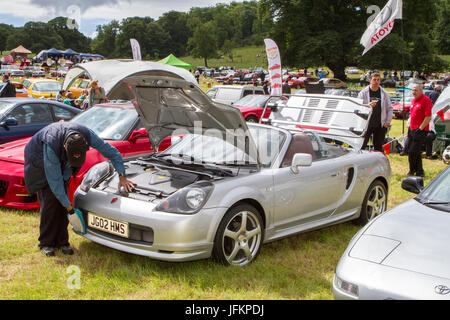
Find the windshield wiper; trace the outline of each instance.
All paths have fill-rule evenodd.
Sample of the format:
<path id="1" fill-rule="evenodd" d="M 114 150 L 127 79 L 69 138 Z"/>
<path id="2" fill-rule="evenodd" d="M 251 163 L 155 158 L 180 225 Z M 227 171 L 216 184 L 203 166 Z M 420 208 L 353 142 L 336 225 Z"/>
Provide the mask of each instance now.
<path id="1" fill-rule="evenodd" d="M 425 205 L 449 205 L 450 203 L 449 201 L 445 202 L 446 201 L 427 201 L 422 203 Z"/>
<path id="2" fill-rule="evenodd" d="M 197 159 L 191 156 L 186 155 L 182 154 L 164 154 L 160 155 L 152 155 L 146 159 L 151 160 L 162 162 L 168 165 L 176 166 L 181 168 L 185 167 L 190 168 L 194 167 L 195 168 L 199 168 L 210 171 L 214 173 L 218 173 L 229 176 L 234 176 L 233 172 L 229 170 L 213 166 L 208 165 Z M 166 156 L 170 156 L 184 160 L 189 160 L 190 162 L 177 163 L 172 160 L 166 160 L 161 158 Z"/>
<path id="3" fill-rule="evenodd" d="M 223 175 L 231 176 L 235 176 L 231 170 L 229 170 L 214 166 L 192 162 L 193 163 L 185 163 L 184 165 L 200 168 L 210 171 L 214 173 L 219 173 Z"/>
<path id="4" fill-rule="evenodd" d="M 233 162 L 222 162 L 224 163 L 215 162 L 212 164 L 217 165 L 225 166 L 238 167 L 249 167 L 249 166 L 253 167 L 257 166 L 257 163 L 244 163 L 235 161 Z"/>

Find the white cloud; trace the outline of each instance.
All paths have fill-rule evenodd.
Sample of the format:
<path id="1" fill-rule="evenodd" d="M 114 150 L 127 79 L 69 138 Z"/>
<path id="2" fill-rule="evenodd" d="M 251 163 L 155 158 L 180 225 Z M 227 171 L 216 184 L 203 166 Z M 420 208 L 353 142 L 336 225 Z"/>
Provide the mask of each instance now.
<path id="1" fill-rule="evenodd" d="M 48 15 L 49 14 L 49 10 L 31 3 L 30 4 L 30 0 L 15 0 L 14 3 L 10 3 L 10 5 L 0 5 L 0 14 L 4 14 L 22 18 L 31 19 L 29 20 L 39 19 Z"/>
<path id="2" fill-rule="evenodd" d="M 120 20 L 127 17 L 138 16 L 149 16 L 156 19 L 166 12 L 173 10 L 186 12 L 193 7 L 202 7 L 213 6 L 219 3 L 230 3 L 234 0 L 15 0 L 13 6 L 0 6 L 0 14 L 7 14 L 27 19 L 34 20 L 47 21 L 52 19 L 57 16 L 71 16 L 78 15 L 83 19 L 115 19 Z M 78 7 L 78 12 L 71 9 Z"/>

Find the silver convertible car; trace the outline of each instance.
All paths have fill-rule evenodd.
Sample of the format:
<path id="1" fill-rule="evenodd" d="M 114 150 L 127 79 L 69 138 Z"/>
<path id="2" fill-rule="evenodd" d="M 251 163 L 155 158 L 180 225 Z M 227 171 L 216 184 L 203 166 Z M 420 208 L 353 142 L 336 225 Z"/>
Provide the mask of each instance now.
<path id="1" fill-rule="evenodd" d="M 271 125 L 247 124 L 237 108 L 212 102 L 195 84 L 167 72 L 161 75 L 130 76 L 124 79 L 121 86 L 131 91 L 132 100 L 147 131 L 154 151 L 165 137 L 173 136 L 172 146 L 163 152 L 137 157 L 125 162 L 127 177 L 136 184 L 132 192 L 117 189 L 118 176 L 108 161 L 98 164 L 88 172 L 74 197 L 74 206 L 83 212 L 87 231 L 84 237 L 102 245 L 130 253 L 167 261 L 188 261 L 212 257 L 225 264 L 242 266 L 254 261 L 261 249 L 262 244 L 301 232 L 315 229 L 355 219 L 362 225 L 386 209 L 391 168 L 388 160 L 382 153 L 365 151 L 350 147 L 350 143 L 365 132 L 370 109 L 349 98 L 294 96 L 283 106 L 276 106 L 272 111 Z M 302 128 L 305 119 L 291 119 L 305 116 L 300 108 L 297 113 L 289 111 L 302 101 L 307 105 L 312 100 L 307 116 L 310 121 L 318 117 L 317 127 Z M 332 132 L 340 130 L 349 134 L 341 134 L 346 145 L 342 146 L 330 142 L 340 137 Z M 351 120 L 353 127 L 346 128 L 341 119 L 352 117 L 363 120 Z M 315 100 L 329 105 L 325 108 Z M 333 110 L 343 115 L 333 116 Z M 354 111 L 344 110 L 346 106 Z"/>
<path id="2" fill-rule="evenodd" d="M 424 189 L 422 177 L 408 177 L 401 183 L 404 189 L 418 194 L 418 196 L 386 212 L 369 223 L 354 236 L 341 258 L 337 267 L 333 283 L 333 294 L 336 299 L 408 299 L 433 300 L 450 299 L 450 238 L 449 234 L 450 218 L 450 167 L 447 167 Z"/>

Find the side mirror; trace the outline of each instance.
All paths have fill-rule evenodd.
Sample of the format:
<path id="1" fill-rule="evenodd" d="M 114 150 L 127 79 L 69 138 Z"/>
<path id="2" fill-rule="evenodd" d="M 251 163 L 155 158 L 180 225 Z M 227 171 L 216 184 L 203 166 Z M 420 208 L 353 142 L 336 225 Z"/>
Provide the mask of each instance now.
<path id="1" fill-rule="evenodd" d="M 5 127 L 5 128 L 11 126 L 17 126 L 19 121 L 14 118 L 8 118 L 6 119 L 0 123 L 0 126 Z"/>
<path id="2" fill-rule="evenodd" d="M 302 153 L 298 153 L 294 155 L 291 166 L 291 171 L 296 174 L 300 173 L 299 172 L 299 168 L 297 167 L 308 167 L 312 165 L 312 155 L 310 154 Z"/>
<path id="3" fill-rule="evenodd" d="M 136 140 L 142 137 L 148 137 L 148 134 L 145 128 L 141 128 L 137 130 L 135 130 L 131 133 L 129 138 L 128 139 L 129 142 L 134 143 L 136 142 Z"/>
<path id="4" fill-rule="evenodd" d="M 401 188 L 405 190 L 413 193 L 418 194 L 424 189 L 423 179 L 420 177 L 407 177 L 402 181 Z"/>

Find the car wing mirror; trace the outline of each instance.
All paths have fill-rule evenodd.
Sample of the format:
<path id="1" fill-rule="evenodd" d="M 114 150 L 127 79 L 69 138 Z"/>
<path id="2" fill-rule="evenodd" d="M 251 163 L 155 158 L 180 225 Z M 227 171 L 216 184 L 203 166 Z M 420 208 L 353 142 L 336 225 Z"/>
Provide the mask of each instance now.
<path id="1" fill-rule="evenodd" d="M 423 190 L 424 186 L 423 179 L 420 177 L 407 177 L 402 181 L 401 188 L 405 190 L 413 193 L 418 194 Z"/>
<path id="2" fill-rule="evenodd" d="M 5 127 L 5 128 L 11 126 L 17 126 L 19 121 L 14 118 L 8 118 L 6 119 L 0 123 L 0 126 Z"/>
<path id="3" fill-rule="evenodd" d="M 301 153 L 296 153 L 293 158 L 291 166 L 291 171 L 296 174 L 300 173 L 299 172 L 299 167 L 308 167 L 312 165 L 312 156 L 311 154 Z"/>
<path id="4" fill-rule="evenodd" d="M 128 139 L 129 142 L 134 143 L 135 143 L 137 139 L 144 137 L 148 137 L 148 134 L 145 128 L 141 128 L 137 130 L 133 130 L 133 131 Z"/>

